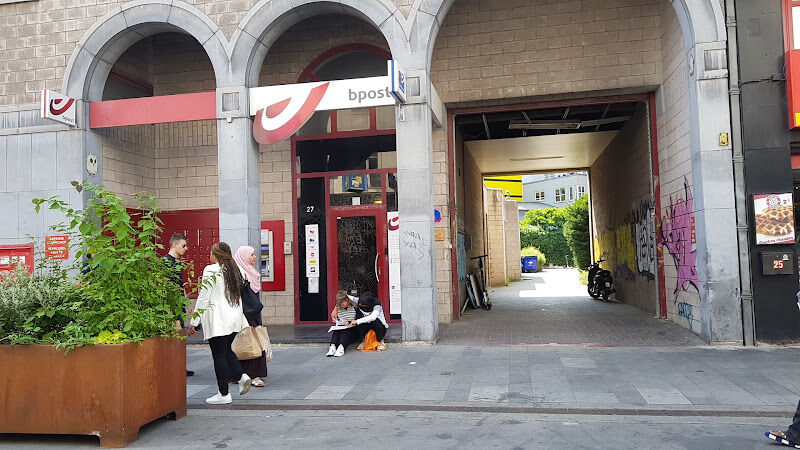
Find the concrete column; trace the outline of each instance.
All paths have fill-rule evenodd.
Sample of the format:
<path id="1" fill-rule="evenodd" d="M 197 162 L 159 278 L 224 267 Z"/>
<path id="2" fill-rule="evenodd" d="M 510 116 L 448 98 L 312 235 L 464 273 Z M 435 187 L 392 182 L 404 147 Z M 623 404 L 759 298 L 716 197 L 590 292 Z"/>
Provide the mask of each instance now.
<path id="1" fill-rule="evenodd" d="M 407 104 L 397 108 L 397 145 L 398 199 L 401 240 L 400 247 L 402 303 L 403 340 L 434 341 L 438 333 L 438 321 L 433 210 L 434 204 L 432 125 L 431 110 L 425 102 Z"/>
<path id="2" fill-rule="evenodd" d="M 218 147 L 219 209 L 219 221 L 220 239 L 228 243 L 234 252 L 240 246 L 249 245 L 255 248 L 258 254 L 260 247 L 260 214 L 259 163 L 259 148 L 252 136 L 252 119 L 247 116 L 220 118 L 217 123 Z"/>
<path id="3" fill-rule="evenodd" d="M 725 42 L 699 43 L 689 52 L 695 65 L 689 80 L 691 123 L 691 140 L 696 234 L 697 264 L 700 300 L 701 335 L 711 342 L 742 342 L 742 325 L 739 289 L 738 254 L 732 158 L 731 144 L 721 145 L 720 135 L 724 133 L 730 135 L 730 118 Z"/>

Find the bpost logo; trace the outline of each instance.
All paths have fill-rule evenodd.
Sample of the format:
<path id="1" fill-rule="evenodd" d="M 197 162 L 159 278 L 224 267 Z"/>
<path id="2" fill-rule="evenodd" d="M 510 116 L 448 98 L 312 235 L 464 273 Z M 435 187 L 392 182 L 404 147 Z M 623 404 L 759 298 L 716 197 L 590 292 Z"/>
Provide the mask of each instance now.
<path id="1" fill-rule="evenodd" d="M 76 126 L 76 100 L 62 95 L 57 92 L 47 90 L 43 90 L 41 94 L 40 117 L 49 119 L 72 126 Z"/>
<path id="2" fill-rule="evenodd" d="M 348 90 L 348 99 L 353 102 L 357 102 L 359 104 L 367 100 L 373 100 L 378 99 L 391 98 L 391 93 L 388 87 L 383 88 L 385 89 L 367 90 Z"/>
<path id="3" fill-rule="evenodd" d="M 273 104 L 257 111 L 253 126 L 253 134 L 256 141 L 261 144 L 266 145 L 279 142 L 287 138 L 300 128 L 311 117 L 327 91 L 330 83 L 326 82 L 310 88 L 305 95 L 296 95 Z"/>
<path id="4" fill-rule="evenodd" d="M 399 216 L 394 216 L 396 217 L 391 217 L 388 222 L 388 227 L 390 231 L 395 231 L 399 230 Z"/>

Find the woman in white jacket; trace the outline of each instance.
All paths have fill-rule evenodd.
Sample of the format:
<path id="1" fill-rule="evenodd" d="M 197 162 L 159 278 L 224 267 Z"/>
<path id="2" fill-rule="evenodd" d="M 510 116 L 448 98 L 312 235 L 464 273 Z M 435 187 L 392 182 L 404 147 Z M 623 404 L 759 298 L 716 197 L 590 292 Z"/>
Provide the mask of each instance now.
<path id="1" fill-rule="evenodd" d="M 194 334 L 198 325 L 202 322 L 204 336 L 211 350 L 219 392 L 205 401 L 209 404 L 228 404 L 232 402 L 228 386 L 229 380 L 238 379 L 239 391 L 240 395 L 247 393 L 251 385 L 251 379 L 244 373 L 238 359 L 230 347 L 236 334 L 248 326 L 241 304 L 241 289 L 243 282 L 241 273 L 233 258 L 229 245 L 223 241 L 212 245 L 210 259 L 213 264 L 204 268 L 200 291 L 195 308 L 201 315 L 192 319 L 189 334 Z"/>

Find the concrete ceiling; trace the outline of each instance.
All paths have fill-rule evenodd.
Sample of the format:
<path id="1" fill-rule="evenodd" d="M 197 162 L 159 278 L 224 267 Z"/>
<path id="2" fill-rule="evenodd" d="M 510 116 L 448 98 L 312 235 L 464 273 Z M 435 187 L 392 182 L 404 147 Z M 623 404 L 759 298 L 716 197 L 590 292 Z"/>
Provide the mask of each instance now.
<path id="1" fill-rule="evenodd" d="M 582 169 L 590 167 L 619 131 L 598 131 L 581 133 L 535 136 L 500 139 L 467 141 L 465 145 L 483 174 L 507 174 Z"/>

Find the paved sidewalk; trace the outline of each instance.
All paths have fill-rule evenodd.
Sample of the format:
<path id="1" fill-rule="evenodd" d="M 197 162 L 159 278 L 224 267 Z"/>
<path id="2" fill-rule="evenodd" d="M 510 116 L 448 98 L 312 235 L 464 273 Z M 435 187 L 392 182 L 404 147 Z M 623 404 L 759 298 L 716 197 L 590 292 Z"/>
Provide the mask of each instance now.
<path id="1" fill-rule="evenodd" d="M 626 304 L 594 300 L 586 293 L 586 287 L 578 283 L 577 269 L 545 269 L 542 273 L 523 274 L 523 280 L 498 288 L 490 288 L 489 295 L 493 305 L 492 310 L 467 310 L 465 315 L 440 333 L 439 344 L 482 345 L 546 345 L 556 344 L 601 347 L 691 346 L 703 345 L 704 341 L 689 330 L 662 319 L 653 318 L 652 314 Z"/>
<path id="2" fill-rule="evenodd" d="M 325 346 L 300 346 L 276 346 L 265 388 L 254 388 L 245 397 L 235 396 L 232 408 L 274 408 L 288 405 L 327 406 L 413 405 L 436 408 L 448 406 L 473 407 L 682 409 L 718 411 L 779 411 L 787 414 L 793 411 L 800 396 L 800 347 L 748 348 L 685 347 L 679 348 L 502 347 L 390 345 L 385 353 L 364 353 L 351 349 L 341 358 L 325 358 Z M 188 368 L 197 374 L 188 379 L 189 408 L 205 407 L 204 400 L 216 392 L 210 352 L 206 346 L 192 346 L 187 353 Z"/>

